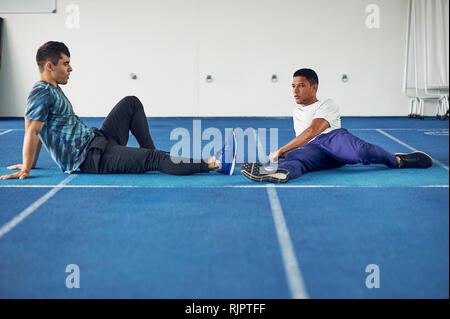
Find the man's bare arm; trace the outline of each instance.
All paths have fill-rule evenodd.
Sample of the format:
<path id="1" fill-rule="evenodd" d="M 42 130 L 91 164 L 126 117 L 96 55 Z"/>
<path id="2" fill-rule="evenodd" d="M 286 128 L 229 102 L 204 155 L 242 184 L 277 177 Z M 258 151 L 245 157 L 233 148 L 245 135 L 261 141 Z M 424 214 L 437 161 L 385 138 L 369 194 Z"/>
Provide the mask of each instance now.
<path id="1" fill-rule="evenodd" d="M 42 143 L 40 139 L 39 138 L 38 143 L 35 151 L 32 167 L 33 170 L 35 168 L 40 154 L 41 146 L 42 148 Z"/>
<path id="2" fill-rule="evenodd" d="M 287 144 L 282 147 L 278 150 L 271 153 L 269 157 L 270 161 L 274 163 L 278 163 L 278 158 L 283 158 L 290 151 L 297 148 L 305 145 L 315 137 L 320 134 L 326 129 L 330 126 L 327 120 L 320 118 L 318 118 L 313 120 L 310 126 L 299 135 L 293 139 Z"/>
<path id="3" fill-rule="evenodd" d="M 36 168 L 36 166 L 39 156 L 42 145 L 42 143 L 39 139 L 35 154 L 33 162 L 32 169 Z M 6 167 L 11 170 L 18 170 L 16 169 L 22 170 L 23 166 L 22 162 L 21 164 L 17 164 Z"/>
<path id="4" fill-rule="evenodd" d="M 8 167 L 12 169 L 16 168 L 21 169 L 20 171 L 12 174 L 1 176 L 0 179 L 11 179 L 16 178 L 23 179 L 29 177 L 30 171 L 36 164 L 41 146 L 41 143 L 38 134 L 42 129 L 44 122 L 35 121 L 33 120 L 25 119 L 25 136 L 23 146 L 23 160 L 22 164 L 15 165 Z"/>

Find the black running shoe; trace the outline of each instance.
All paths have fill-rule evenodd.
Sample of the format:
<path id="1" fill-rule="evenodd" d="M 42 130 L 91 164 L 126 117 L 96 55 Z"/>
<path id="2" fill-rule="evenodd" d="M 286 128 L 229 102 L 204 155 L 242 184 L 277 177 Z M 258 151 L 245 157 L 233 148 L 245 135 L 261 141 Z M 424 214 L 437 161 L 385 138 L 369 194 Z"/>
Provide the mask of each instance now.
<path id="1" fill-rule="evenodd" d="M 241 167 L 241 171 L 243 175 L 252 180 L 258 182 L 286 183 L 289 179 L 289 173 L 286 169 L 271 167 L 269 166 L 265 167 L 261 164 L 257 163 L 244 163 Z"/>
<path id="2" fill-rule="evenodd" d="M 401 153 L 395 153 L 394 155 L 400 158 L 400 161 L 399 168 L 427 168 L 431 166 L 432 166 L 432 158 L 427 154 L 426 153 L 417 151 L 412 153 L 407 154 Z"/>

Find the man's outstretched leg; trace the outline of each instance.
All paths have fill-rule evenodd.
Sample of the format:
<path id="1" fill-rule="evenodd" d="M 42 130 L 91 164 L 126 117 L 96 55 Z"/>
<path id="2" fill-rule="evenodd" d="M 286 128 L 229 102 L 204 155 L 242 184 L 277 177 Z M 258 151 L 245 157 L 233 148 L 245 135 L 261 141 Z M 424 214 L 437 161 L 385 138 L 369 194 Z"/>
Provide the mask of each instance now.
<path id="1" fill-rule="evenodd" d="M 102 136 L 98 137 L 99 141 L 104 140 L 105 144 L 98 142 L 97 145 L 101 145 L 104 147 L 93 147 L 89 152 L 86 160 L 80 167 L 81 171 L 85 173 L 104 174 L 138 174 L 150 171 L 160 171 L 167 174 L 178 175 L 186 175 L 216 171 L 223 174 L 229 175 L 233 174 L 237 150 L 236 139 L 233 132 L 225 141 L 224 147 L 213 157 L 199 161 L 188 158 L 175 157 L 168 154 L 166 152 L 155 149 L 128 147 L 123 145 L 119 145 L 116 141 Z"/>
<path id="2" fill-rule="evenodd" d="M 391 168 L 429 168 L 432 164 L 432 157 L 425 153 L 417 151 L 409 154 L 399 153 L 392 154 L 388 152 L 381 147 L 367 142 L 350 133 L 345 129 L 341 128 L 320 136 L 313 142 L 320 146 L 321 149 L 341 163 L 346 164 L 352 164 L 361 163 L 365 165 L 374 164 L 383 164 Z"/>

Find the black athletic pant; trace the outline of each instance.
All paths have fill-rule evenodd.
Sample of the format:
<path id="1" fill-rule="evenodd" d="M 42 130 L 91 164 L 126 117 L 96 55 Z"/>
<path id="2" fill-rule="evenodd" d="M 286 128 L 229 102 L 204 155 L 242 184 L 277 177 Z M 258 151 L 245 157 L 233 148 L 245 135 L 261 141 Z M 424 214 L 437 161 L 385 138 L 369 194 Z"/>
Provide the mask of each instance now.
<path id="1" fill-rule="evenodd" d="M 177 157 L 173 157 L 163 151 L 157 150 L 151 137 L 146 116 L 142 104 L 137 97 L 129 96 L 122 99 L 111 111 L 103 123 L 100 130 L 93 128 L 96 136 L 89 146 L 88 156 L 81 165 L 80 170 L 86 173 L 104 174 L 119 173 L 143 173 L 147 171 L 160 171 L 164 173 L 176 175 L 187 175 L 195 173 L 209 172 L 208 164 L 202 160 L 199 164 L 191 159 Z M 130 131 L 134 135 L 141 148 L 127 147 L 126 145 L 128 141 Z"/>

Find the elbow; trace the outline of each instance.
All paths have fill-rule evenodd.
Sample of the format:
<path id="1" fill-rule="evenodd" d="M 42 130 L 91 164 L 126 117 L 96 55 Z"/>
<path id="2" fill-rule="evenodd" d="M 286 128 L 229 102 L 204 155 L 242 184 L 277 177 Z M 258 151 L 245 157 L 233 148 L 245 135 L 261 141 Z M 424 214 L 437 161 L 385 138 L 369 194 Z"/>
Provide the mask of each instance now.
<path id="1" fill-rule="evenodd" d="M 25 134 L 25 138 L 30 140 L 39 142 L 40 141 L 39 136 L 40 130 L 28 130 Z"/>
<path id="2" fill-rule="evenodd" d="M 306 130 L 308 130 L 309 137 L 312 139 L 321 134 L 331 125 L 327 124 L 329 123 L 324 121 L 324 124 L 322 125 L 314 125 L 310 127 Z"/>
<path id="3" fill-rule="evenodd" d="M 40 130 L 30 130 L 26 133 L 29 134 L 31 136 L 36 137 L 34 136 L 39 136 Z"/>
<path id="4" fill-rule="evenodd" d="M 42 127 L 40 126 L 35 126 L 37 127 L 32 127 L 29 129 L 29 133 L 33 135 L 38 136 L 42 129 Z"/>

